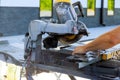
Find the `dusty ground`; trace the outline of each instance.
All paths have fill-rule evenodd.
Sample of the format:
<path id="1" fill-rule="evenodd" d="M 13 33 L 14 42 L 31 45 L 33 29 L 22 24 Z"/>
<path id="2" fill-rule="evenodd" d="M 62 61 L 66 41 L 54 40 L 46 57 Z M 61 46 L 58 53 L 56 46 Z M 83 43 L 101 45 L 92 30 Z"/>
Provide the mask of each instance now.
<path id="1" fill-rule="evenodd" d="M 33 76 L 34 80 L 70 80 L 70 79 L 67 75 L 63 74 L 61 75 L 60 79 L 57 79 L 57 78 L 54 73 L 55 72 L 51 72 L 49 73 L 44 72 L 35 76 Z M 79 80 L 91 80 L 89 79 L 78 77 L 75 76 L 76 79 Z M 24 78 L 22 78 L 22 80 L 27 80 Z M 57 73 L 58 77 L 60 73 Z"/>

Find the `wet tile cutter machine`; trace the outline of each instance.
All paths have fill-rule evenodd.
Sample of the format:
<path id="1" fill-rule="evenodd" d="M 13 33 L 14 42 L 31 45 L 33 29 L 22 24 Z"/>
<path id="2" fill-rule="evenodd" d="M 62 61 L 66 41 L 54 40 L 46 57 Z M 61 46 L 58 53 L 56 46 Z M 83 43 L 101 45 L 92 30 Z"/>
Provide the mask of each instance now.
<path id="1" fill-rule="evenodd" d="M 70 0 L 55 0 L 54 3 L 54 7 L 53 5 L 56 15 L 57 19 L 53 21 L 54 20 L 47 20 L 43 19 L 39 20 L 33 20 L 29 25 L 29 29 L 25 36 L 25 54 L 24 56 L 26 60 L 27 65 L 29 64 L 28 62 L 32 63 L 32 67 L 34 67 L 38 69 L 41 69 L 50 71 L 54 71 L 67 74 L 70 75 L 84 77 L 93 79 L 119 79 L 120 73 L 120 67 L 119 69 L 120 64 L 119 60 L 114 59 L 114 61 L 112 58 L 118 55 L 120 51 L 118 50 L 113 50 L 97 51 L 93 52 L 91 51 L 86 53 L 86 55 L 71 55 L 72 52 L 75 47 L 79 45 L 84 45 L 83 42 L 78 41 L 82 38 L 82 36 L 88 35 L 88 31 L 86 25 L 82 22 L 78 20 L 78 16 L 84 17 L 82 16 L 84 16 L 82 7 L 80 2 L 77 2 L 73 4 L 70 3 Z M 45 34 L 47 34 L 46 38 L 42 36 Z M 77 5 L 77 10 L 79 13 L 76 12 L 76 7 Z M 28 78 L 30 78 L 30 75 L 28 75 Z M 32 80 L 30 79 L 29 79 L 27 80 Z"/>

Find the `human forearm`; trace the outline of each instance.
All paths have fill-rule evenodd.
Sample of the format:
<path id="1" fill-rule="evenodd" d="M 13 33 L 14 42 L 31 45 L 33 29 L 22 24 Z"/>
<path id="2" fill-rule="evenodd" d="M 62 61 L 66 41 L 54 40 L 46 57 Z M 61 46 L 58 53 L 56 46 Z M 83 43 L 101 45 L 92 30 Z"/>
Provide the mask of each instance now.
<path id="1" fill-rule="evenodd" d="M 72 54 L 78 54 L 76 53 L 81 54 L 85 54 L 85 52 L 89 51 L 102 50 L 110 48 L 114 46 L 119 43 L 120 43 L 120 26 L 116 28 L 100 36 L 91 42 L 83 46 L 79 46 L 75 48 Z"/>
<path id="2" fill-rule="evenodd" d="M 119 43 L 120 43 L 120 27 L 118 27 L 100 36 L 94 40 L 90 43 L 89 42 L 86 46 L 85 44 L 86 51 L 88 51 L 93 50 L 91 51 L 96 50 L 102 50 L 110 48 L 114 46 Z"/>
<path id="3" fill-rule="evenodd" d="M 111 40 L 111 36 L 107 34 L 106 34 L 104 35 L 103 35 L 97 38 L 91 42 L 84 46 L 86 50 L 86 51 L 90 51 L 101 50 L 107 49 L 112 47 L 116 44 Z"/>

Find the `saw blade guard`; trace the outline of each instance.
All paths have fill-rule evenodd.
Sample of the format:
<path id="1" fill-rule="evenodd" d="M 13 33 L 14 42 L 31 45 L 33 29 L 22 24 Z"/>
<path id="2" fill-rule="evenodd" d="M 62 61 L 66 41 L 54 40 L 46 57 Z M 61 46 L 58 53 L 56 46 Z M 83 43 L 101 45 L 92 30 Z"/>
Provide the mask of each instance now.
<path id="1" fill-rule="evenodd" d="M 86 25 L 82 22 L 80 21 L 76 23 L 78 24 L 77 27 L 79 32 L 77 33 L 79 34 L 71 34 L 61 35 L 58 40 L 63 44 L 70 44 L 74 43 L 78 41 L 84 36 L 86 36 L 84 35 L 88 36 L 88 31 Z"/>

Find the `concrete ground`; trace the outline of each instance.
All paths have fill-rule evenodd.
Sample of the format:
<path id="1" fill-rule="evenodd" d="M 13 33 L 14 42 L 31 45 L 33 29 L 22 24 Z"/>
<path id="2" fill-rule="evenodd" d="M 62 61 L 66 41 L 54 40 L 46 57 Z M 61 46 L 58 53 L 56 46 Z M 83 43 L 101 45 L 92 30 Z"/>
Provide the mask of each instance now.
<path id="1" fill-rule="evenodd" d="M 59 78 L 57 78 L 55 74 L 53 73 L 55 72 L 51 72 L 49 73 L 43 72 L 43 73 L 35 75 L 34 77 L 33 75 L 34 80 L 72 80 L 65 74 L 61 74 L 61 77 Z M 80 77 L 74 76 L 76 80 L 91 80 L 89 79 Z M 22 80 L 26 80 L 26 78 L 22 78 Z M 60 74 L 61 73 L 57 73 L 58 77 Z"/>

